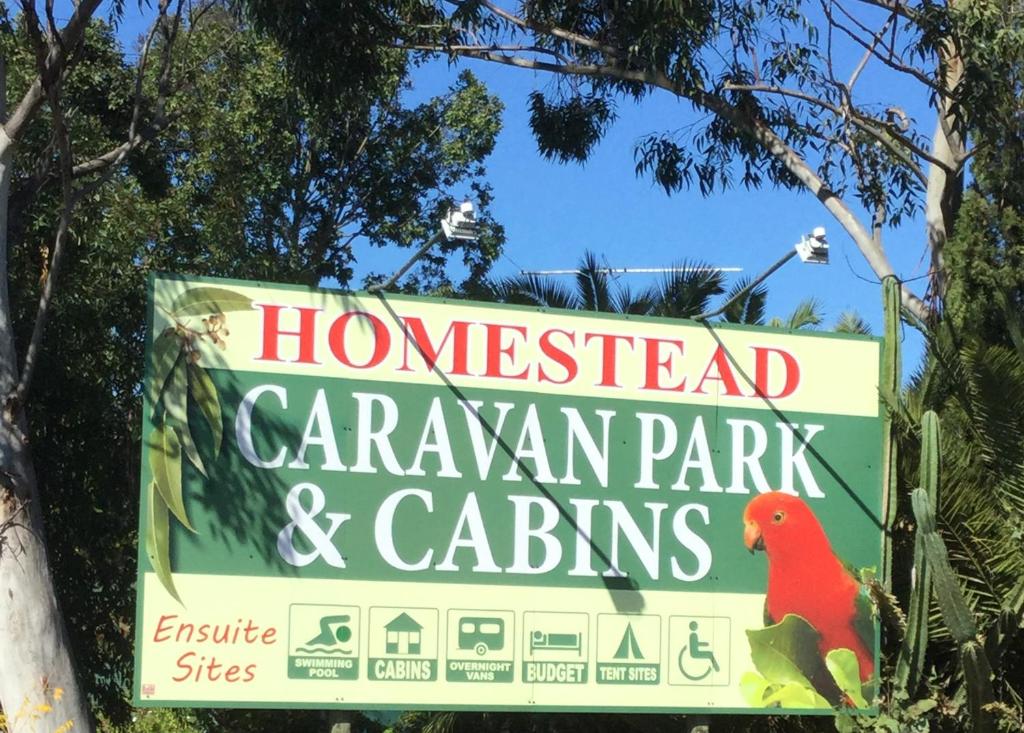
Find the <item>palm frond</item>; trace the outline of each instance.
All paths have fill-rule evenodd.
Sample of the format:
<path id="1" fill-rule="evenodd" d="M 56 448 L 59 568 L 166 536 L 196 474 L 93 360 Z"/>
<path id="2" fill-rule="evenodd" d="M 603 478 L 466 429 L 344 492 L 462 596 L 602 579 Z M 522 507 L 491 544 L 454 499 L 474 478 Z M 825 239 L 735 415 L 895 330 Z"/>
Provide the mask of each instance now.
<path id="1" fill-rule="evenodd" d="M 840 315 L 835 324 L 833 330 L 838 333 L 843 333 L 869 335 L 872 333 L 870 325 L 859 314 L 854 311 L 844 311 Z"/>
<path id="2" fill-rule="evenodd" d="M 649 289 L 636 294 L 627 286 L 622 286 L 615 291 L 612 296 L 612 310 L 616 313 L 632 315 L 645 315 L 650 314 L 654 307 L 654 301 Z"/>
<path id="3" fill-rule="evenodd" d="M 680 318 L 692 317 L 707 311 L 712 298 L 724 292 L 723 275 L 706 263 L 695 261 L 689 262 L 685 261 L 673 267 L 671 272 L 663 277 L 659 284 L 653 289 L 651 296 L 655 302 L 651 314 L 667 317 Z"/>
<path id="4" fill-rule="evenodd" d="M 521 275 L 498 280 L 490 285 L 490 292 L 496 301 L 509 304 L 568 309 L 578 309 L 580 305 L 579 299 L 574 292 L 554 280 L 536 275 Z"/>
<path id="5" fill-rule="evenodd" d="M 817 327 L 823 322 L 823 316 L 821 310 L 822 306 L 820 301 L 814 298 L 809 298 L 800 302 L 786 320 L 785 327 L 790 330 L 797 330 Z"/>
<path id="6" fill-rule="evenodd" d="M 604 267 L 600 262 L 596 254 L 589 250 L 584 253 L 579 266 L 576 277 L 578 294 L 581 309 L 602 312 L 611 312 L 613 308 L 609 278 Z"/>
<path id="7" fill-rule="evenodd" d="M 728 322 L 755 325 L 761 325 L 764 321 L 768 291 L 764 284 L 754 287 L 729 305 L 721 317 Z M 748 287 L 751 281 L 751 277 L 743 277 L 736 281 L 725 296 L 727 301 L 731 300 Z"/>

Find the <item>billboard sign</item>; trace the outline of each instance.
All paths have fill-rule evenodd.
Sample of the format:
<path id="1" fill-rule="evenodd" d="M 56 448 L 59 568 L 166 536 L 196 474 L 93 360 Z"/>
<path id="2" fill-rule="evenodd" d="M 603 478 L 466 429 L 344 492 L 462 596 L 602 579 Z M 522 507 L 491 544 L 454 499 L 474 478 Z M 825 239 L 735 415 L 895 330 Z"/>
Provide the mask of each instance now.
<path id="1" fill-rule="evenodd" d="M 835 705 L 869 708 L 877 663 L 877 627 L 864 584 L 880 561 L 882 435 L 878 392 L 879 342 L 870 338 L 357 293 L 161 275 L 152 279 L 142 465 L 135 700 L 139 705 L 661 711 L 829 711 Z"/>

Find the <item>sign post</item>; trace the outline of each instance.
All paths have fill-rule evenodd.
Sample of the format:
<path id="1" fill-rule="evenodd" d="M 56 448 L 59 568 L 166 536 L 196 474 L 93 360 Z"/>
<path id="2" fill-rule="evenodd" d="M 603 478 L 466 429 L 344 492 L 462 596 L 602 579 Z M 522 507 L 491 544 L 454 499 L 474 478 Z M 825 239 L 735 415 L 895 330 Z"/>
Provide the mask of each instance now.
<path id="1" fill-rule="evenodd" d="M 142 474 L 135 700 L 140 705 L 688 712 L 832 712 L 833 706 L 871 709 L 878 632 L 867 591 L 881 552 L 879 345 L 877 339 L 378 295 L 341 295 L 330 291 L 162 275 L 152 279 Z M 866 604 L 859 642 L 839 631 L 845 622 L 769 598 L 780 618 L 765 618 L 765 600 L 790 537 L 779 511 L 754 519 L 755 498 L 774 491 L 797 503 L 786 510 L 821 528 L 833 553 L 856 571 L 840 571 Z M 812 557 L 800 568 L 826 566 Z"/>

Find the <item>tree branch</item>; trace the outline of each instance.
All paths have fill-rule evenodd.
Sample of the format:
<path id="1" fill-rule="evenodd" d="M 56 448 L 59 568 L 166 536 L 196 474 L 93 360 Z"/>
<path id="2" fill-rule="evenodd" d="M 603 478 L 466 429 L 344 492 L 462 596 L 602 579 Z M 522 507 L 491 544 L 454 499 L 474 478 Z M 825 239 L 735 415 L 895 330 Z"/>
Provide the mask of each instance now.
<path id="1" fill-rule="evenodd" d="M 61 185 L 61 209 L 50 262 L 46 271 L 32 332 L 18 383 L 6 401 L 5 410 L 11 414 L 17 414 L 19 407 L 24 405 L 36 368 L 43 335 L 49 316 L 56 279 L 63 263 L 67 239 L 76 202 L 72 187 L 72 155 L 70 139 L 60 97 L 60 78 L 46 88 L 53 120 L 54 134 L 58 150 Z"/>
<path id="2" fill-rule="evenodd" d="M 54 124 L 54 134 L 59 154 L 62 204 L 50 264 L 45 277 L 30 338 L 18 383 L 8 398 L 8 408 L 24 405 L 36 371 L 45 330 L 51 311 L 55 284 L 62 265 L 73 214 L 78 204 L 106 182 L 125 158 L 144 138 L 136 130 L 141 115 L 142 85 L 151 44 L 158 30 L 166 20 L 170 0 L 161 0 L 158 15 L 147 37 L 136 74 L 134 107 L 128 133 L 128 141 L 87 164 L 88 172 L 102 171 L 100 176 L 76 190 L 73 186 L 76 167 L 84 174 L 82 167 L 73 165 L 70 137 L 64 117 L 60 94 L 61 77 L 57 77 L 46 89 Z M 166 92 L 177 25 L 183 0 L 178 0 L 175 21 L 164 45 L 157 108 L 158 119 L 162 118 L 167 99 Z M 147 126 L 147 130 L 159 131 L 160 127 Z"/>
<path id="3" fill-rule="evenodd" d="M 34 115 L 46 97 L 46 89 L 63 74 L 69 57 L 68 50 L 76 48 L 82 40 L 89 21 L 102 0 L 81 0 L 76 6 L 74 12 L 62 31 L 58 34 L 60 42 L 52 45 L 45 61 L 43 71 L 37 76 L 3 126 L 0 138 L 0 152 L 20 138 L 25 126 Z"/>
<path id="4" fill-rule="evenodd" d="M 561 28 L 526 18 L 522 18 L 506 11 L 489 0 L 482 0 L 482 5 L 499 17 L 521 28 L 548 35 L 578 45 L 598 51 L 612 58 L 617 58 L 620 52 L 617 48 L 603 44 L 595 39 Z"/>
<path id="5" fill-rule="evenodd" d="M 894 12 L 886 21 L 883 25 L 874 35 L 870 47 L 866 49 L 864 54 L 858 64 L 854 69 L 850 77 L 845 86 L 846 93 L 848 97 L 848 101 L 852 102 L 852 90 L 862 72 L 873 55 L 876 48 L 885 32 L 893 23 L 897 17 Z"/>
<path id="6" fill-rule="evenodd" d="M 908 7 L 900 0 L 856 0 L 864 4 L 888 10 L 906 19 L 914 21 L 918 19 L 918 14 Z"/>
<path id="7" fill-rule="evenodd" d="M 832 112 L 870 135 L 907 165 L 923 186 L 927 186 L 928 178 L 924 171 L 910 155 L 894 142 L 894 138 L 912 153 L 935 165 L 945 166 L 945 163 L 912 142 L 904 136 L 894 133 L 890 130 L 877 127 L 871 123 L 869 118 L 852 108 L 844 109 L 817 96 L 802 92 L 763 84 L 747 85 L 727 82 L 724 88 L 730 90 L 772 94 L 799 99 Z"/>
<path id="8" fill-rule="evenodd" d="M 629 69 L 593 64 L 555 64 L 519 57 L 494 54 L 483 51 L 472 51 L 461 54 L 468 57 L 520 68 L 591 77 L 606 77 L 641 83 L 667 91 L 679 97 L 688 99 L 696 105 L 747 132 L 773 157 L 777 160 L 819 200 L 851 237 L 874 272 L 880 279 L 895 273 L 885 253 L 846 202 L 833 192 L 803 158 L 761 120 L 750 117 L 719 96 L 704 90 L 684 88 L 661 71 Z M 924 319 L 928 312 L 926 304 L 903 285 L 901 295 L 904 307 L 917 317 Z"/>
<path id="9" fill-rule="evenodd" d="M 884 44 L 882 44 L 887 53 L 882 55 L 877 48 L 876 44 L 867 42 L 857 33 L 837 20 L 826 2 L 822 1 L 821 5 L 830 25 L 841 31 L 870 54 L 889 67 L 896 71 L 909 75 L 941 96 L 952 97 L 951 91 L 939 84 L 919 69 L 899 61 L 894 50 Z M 858 21 L 847 11 L 840 6 L 837 6 L 863 32 L 871 34 L 870 30 Z"/>

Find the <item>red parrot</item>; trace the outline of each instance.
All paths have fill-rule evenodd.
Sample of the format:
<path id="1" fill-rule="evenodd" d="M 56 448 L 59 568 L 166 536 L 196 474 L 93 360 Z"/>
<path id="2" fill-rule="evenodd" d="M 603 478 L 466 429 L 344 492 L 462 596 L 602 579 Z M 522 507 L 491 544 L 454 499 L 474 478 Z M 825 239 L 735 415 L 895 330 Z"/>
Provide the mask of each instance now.
<path id="1" fill-rule="evenodd" d="M 871 603 L 864 587 L 848 567 L 834 553 L 828 538 L 816 516 L 802 499 L 778 491 L 758 495 L 749 502 L 744 512 L 744 541 L 748 550 L 765 550 L 768 561 L 768 582 L 765 606 L 765 623 L 772 624 L 781 621 L 787 613 L 800 615 L 820 633 L 819 651 L 823 658 L 831 649 L 844 648 L 852 650 L 857 657 L 862 682 L 871 679 L 874 673 L 874 627 Z"/>

